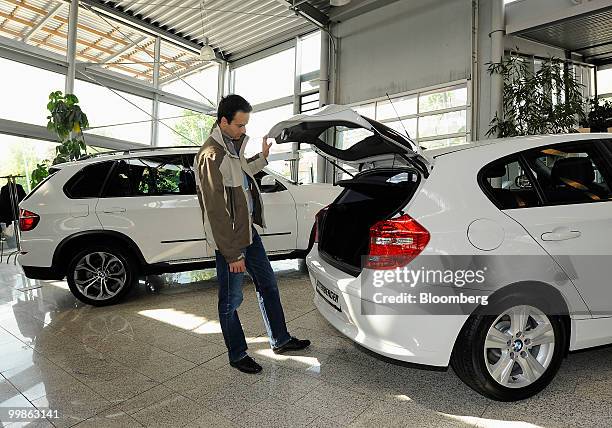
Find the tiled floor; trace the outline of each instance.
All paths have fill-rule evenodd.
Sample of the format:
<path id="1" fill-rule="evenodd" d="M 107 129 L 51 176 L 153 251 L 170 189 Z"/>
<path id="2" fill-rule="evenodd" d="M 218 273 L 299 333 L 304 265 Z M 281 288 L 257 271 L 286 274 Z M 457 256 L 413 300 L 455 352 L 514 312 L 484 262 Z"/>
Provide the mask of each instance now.
<path id="1" fill-rule="evenodd" d="M 58 411 L 60 418 L 42 421 L 35 426 L 178 426 L 201 427 L 251 426 L 449 426 L 468 427 L 567 426 L 610 427 L 612 418 L 612 347 L 570 355 L 553 384 L 536 398 L 514 404 L 493 402 L 478 395 L 462 384 L 451 370 L 441 373 L 387 363 L 358 348 L 327 324 L 312 305 L 312 291 L 305 274 L 299 271 L 297 261 L 274 263 L 291 334 L 313 340 L 311 349 L 294 356 L 278 356 L 270 352 L 251 283 L 245 284 L 245 299 L 240 312 L 252 355 L 265 367 L 260 375 L 244 375 L 228 366 L 216 311 L 216 283 L 211 271 L 153 278 L 154 292 L 142 283 L 122 305 L 97 309 L 75 301 L 64 282 L 41 282 L 27 280 L 14 265 L 0 264 L 0 408 L 49 408 Z"/>

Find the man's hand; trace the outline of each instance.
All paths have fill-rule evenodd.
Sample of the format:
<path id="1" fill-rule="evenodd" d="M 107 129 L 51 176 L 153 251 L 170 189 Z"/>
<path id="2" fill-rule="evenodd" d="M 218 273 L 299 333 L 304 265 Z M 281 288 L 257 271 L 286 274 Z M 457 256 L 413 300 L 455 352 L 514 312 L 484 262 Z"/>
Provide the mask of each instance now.
<path id="1" fill-rule="evenodd" d="M 232 263 L 229 263 L 229 268 L 230 272 L 235 273 L 239 273 L 244 272 L 246 271 L 245 260 L 241 259 L 237 261 Z"/>
<path id="2" fill-rule="evenodd" d="M 269 155 L 272 144 L 267 142 L 268 138 L 267 134 L 266 136 L 263 137 L 262 142 L 262 152 L 263 156 L 267 159 Z"/>

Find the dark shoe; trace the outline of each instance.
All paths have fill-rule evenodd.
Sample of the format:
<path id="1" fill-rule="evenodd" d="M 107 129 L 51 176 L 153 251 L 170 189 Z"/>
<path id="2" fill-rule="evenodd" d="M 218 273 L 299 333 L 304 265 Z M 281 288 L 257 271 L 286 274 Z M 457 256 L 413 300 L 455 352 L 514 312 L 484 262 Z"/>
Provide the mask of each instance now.
<path id="1" fill-rule="evenodd" d="M 295 351 L 305 349 L 312 343 L 308 340 L 302 340 L 292 337 L 287 343 L 282 346 L 277 348 L 273 348 L 273 352 L 276 354 L 282 354 L 289 351 Z"/>
<path id="2" fill-rule="evenodd" d="M 245 373 L 254 374 L 258 373 L 262 371 L 262 367 L 257 363 L 249 356 L 247 355 L 240 360 L 236 362 L 230 362 L 230 365 L 240 371 Z"/>

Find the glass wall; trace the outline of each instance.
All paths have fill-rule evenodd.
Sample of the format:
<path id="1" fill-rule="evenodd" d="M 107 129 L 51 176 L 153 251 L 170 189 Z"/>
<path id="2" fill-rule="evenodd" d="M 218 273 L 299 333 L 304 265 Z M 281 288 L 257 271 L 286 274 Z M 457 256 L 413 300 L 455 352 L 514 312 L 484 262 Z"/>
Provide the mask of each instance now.
<path id="1" fill-rule="evenodd" d="M 608 98 L 612 100 L 612 68 L 602 70 L 597 71 L 597 84 L 598 94 L 604 98 Z"/>
<path id="2" fill-rule="evenodd" d="M 231 77 L 232 85 L 231 91 L 245 97 L 254 107 L 246 132 L 252 139 L 246 150 L 247 156 L 261 151 L 261 139 L 275 123 L 286 119 L 298 112 L 305 112 L 318 108 L 319 102 L 318 86 L 319 82 L 321 32 L 315 32 L 297 39 L 297 46 L 233 69 Z M 279 145 L 273 144 L 271 152 L 277 160 L 271 161 L 269 167 L 289 178 L 307 183 L 316 178 L 316 155 L 306 145 L 293 155 L 291 144 Z M 297 78 L 301 82 L 296 92 Z M 297 62 L 299 69 L 294 68 Z"/>
<path id="3" fill-rule="evenodd" d="M 88 82 L 77 80 L 75 84 L 75 92 L 79 99 L 81 107 L 88 117 L 90 128 L 87 133 L 115 138 L 141 144 L 151 144 L 151 126 L 152 100 L 125 93 L 120 91 L 112 91 L 104 87 Z"/>
<path id="4" fill-rule="evenodd" d="M 48 101 L 48 97 L 51 92 L 64 89 L 65 81 L 65 76 L 61 74 L 52 72 L 6 59 L 0 58 L 0 90 L 3 100 L 0 104 L 0 118 L 33 124 L 46 126 L 48 112 L 46 108 Z"/>
<path id="5" fill-rule="evenodd" d="M 276 54 L 272 55 L 237 68 L 233 70 L 233 92 L 239 94 L 245 98 L 253 105 L 256 105 L 294 94 L 295 64 L 295 47 Z"/>
<path id="6" fill-rule="evenodd" d="M 55 156 L 56 143 L 0 134 L 0 145 L 2 152 L 2 156 L 0 156 L 0 176 L 15 175 L 22 175 L 16 181 L 21 184 L 26 192 L 31 191 L 30 180 L 31 174 L 38 164 L 46 160 L 51 161 Z M 0 186 L 6 185 L 6 179 L 0 179 Z"/>
<path id="7" fill-rule="evenodd" d="M 356 111 L 365 116 L 379 121 L 394 129 L 402 134 L 406 134 L 423 147 L 431 149 L 465 143 L 469 140 L 468 113 L 468 90 L 466 84 L 432 90 L 425 90 L 421 92 L 379 100 L 366 104 L 353 107 Z M 336 137 L 336 146 L 346 148 L 367 136 L 364 130 L 356 130 L 338 129 Z"/>
<path id="8" fill-rule="evenodd" d="M 218 64 L 214 63 L 205 68 L 194 73 L 182 76 L 180 74 L 170 75 L 160 83 L 160 87 L 163 91 L 201 102 L 207 104 L 216 105 L 218 93 L 218 78 L 219 68 Z"/>
<path id="9" fill-rule="evenodd" d="M 159 112 L 158 146 L 171 146 L 194 145 L 201 146 L 208 137 L 211 129 L 215 121 L 214 117 L 165 103 L 160 103 Z"/>

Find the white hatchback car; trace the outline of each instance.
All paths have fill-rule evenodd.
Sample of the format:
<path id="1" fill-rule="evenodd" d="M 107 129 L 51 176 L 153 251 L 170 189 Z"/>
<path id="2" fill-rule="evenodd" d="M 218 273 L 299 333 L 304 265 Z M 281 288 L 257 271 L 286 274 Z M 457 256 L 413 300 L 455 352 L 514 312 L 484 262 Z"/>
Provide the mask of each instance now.
<path id="1" fill-rule="evenodd" d="M 314 301 L 321 314 L 343 334 L 376 353 L 402 361 L 444 367 L 450 364 L 461 379 L 476 391 L 491 398 L 506 401 L 527 398 L 542 390 L 554 377 L 566 352 L 612 343 L 612 287 L 609 280 L 612 245 L 612 134 L 569 134 L 493 140 L 432 151 L 423 151 L 403 135 L 342 106 L 329 106 L 310 114 L 296 116 L 275 126 L 269 134 L 279 143 L 296 142 L 312 144 L 320 154 L 339 163 L 360 165 L 360 173 L 338 184 L 345 189 L 337 199 L 318 214 L 316 243 L 306 260 L 315 293 Z M 342 149 L 324 144 L 318 137 L 333 127 L 361 133 L 361 141 Z M 467 281 L 466 271 L 477 266 L 484 281 Z M 421 275 L 420 282 L 401 275 L 406 272 Z M 435 274 L 442 271 L 450 276 L 450 283 Z"/>
<path id="2" fill-rule="evenodd" d="M 82 301 L 97 306 L 113 304 L 121 299 L 140 274 L 175 272 L 214 267 L 214 251 L 206 242 L 192 168 L 193 160 L 198 148 L 178 147 L 174 148 L 142 149 L 102 154 L 82 160 L 54 166 L 50 177 L 36 187 L 20 204 L 21 253 L 19 261 L 27 277 L 37 279 L 61 279 L 65 276 L 73 294 Z M 266 168 L 254 176 L 262 194 L 268 227 L 264 231 L 257 226 L 270 259 L 304 258 L 313 242 L 315 214 L 338 195 L 341 190 L 328 184 L 301 184 L 289 181 Z"/>

